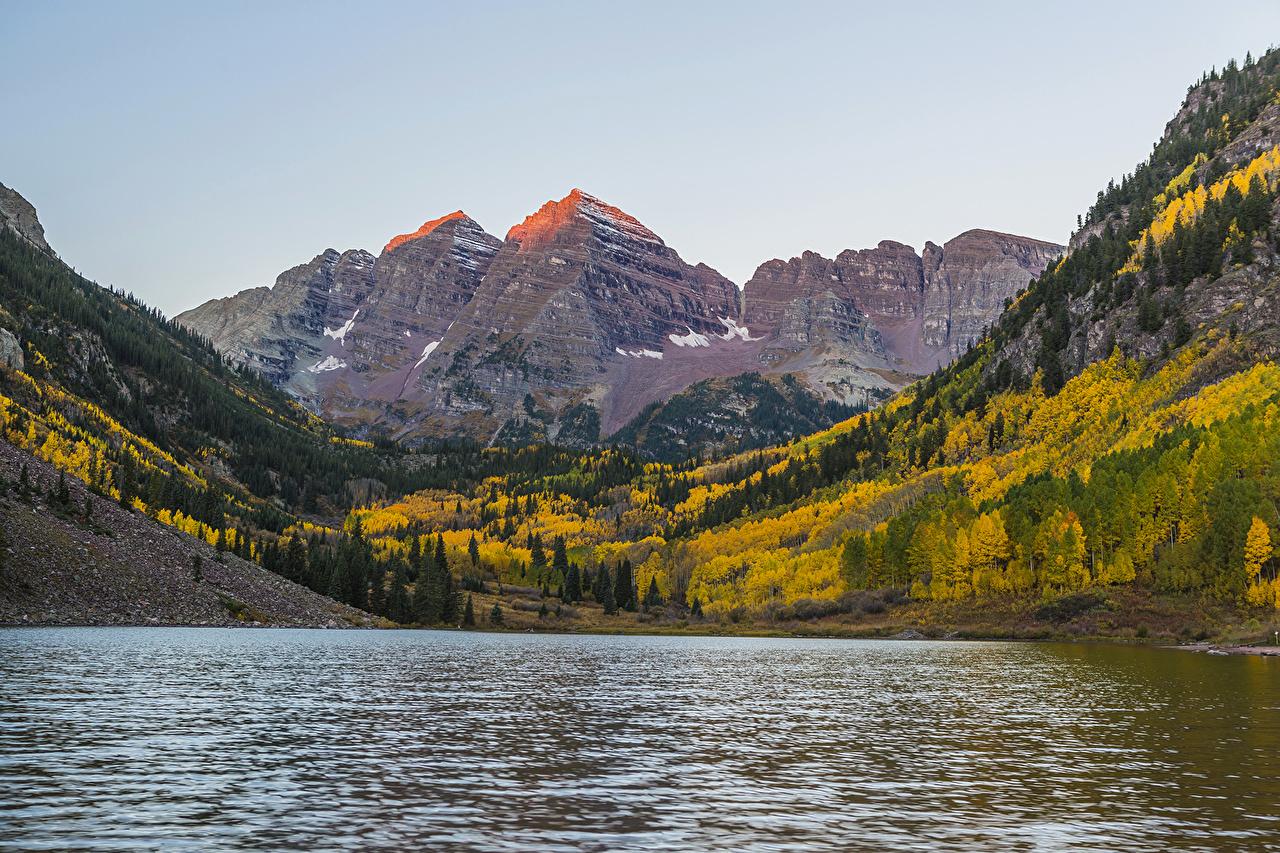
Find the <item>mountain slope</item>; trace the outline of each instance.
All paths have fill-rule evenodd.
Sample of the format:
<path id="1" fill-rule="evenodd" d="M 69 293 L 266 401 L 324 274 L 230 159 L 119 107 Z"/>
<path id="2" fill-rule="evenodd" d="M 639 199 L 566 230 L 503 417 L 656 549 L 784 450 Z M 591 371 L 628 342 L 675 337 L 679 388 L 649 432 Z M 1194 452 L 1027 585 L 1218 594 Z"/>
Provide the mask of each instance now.
<path id="1" fill-rule="evenodd" d="M 459 211 L 423 224 L 417 231 L 392 238 L 377 258 L 364 250 L 326 251 L 309 262 L 282 273 L 272 288 L 258 288 L 207 303 L 177 316 L 174 321 L 208 339 L 234 363 L 252 367 L 329 419 L 378 418 L 385 404 L 399 400 L 420 372 L 421 365 L 443 336 L 453 318 L 472 298 L 500 243 Z"/>
<path id="2" fill-rule="evenodd" d="M 261 625 L 305 627 L 344 627 L 373 625 L 372 617 L 291 582 L 233 554 L 218 551 L 208 543 L 159 524 L 143 515 L 126 511 L 112 501 L 75 485 L 69 488 L 69 505 L 61 507 L 56 497 L 58 475 L 52 466 L 22 453 L 4 441 L 0 444 L 0 624 Z M 17 485 L 25 477 L 27 493 Z"/>

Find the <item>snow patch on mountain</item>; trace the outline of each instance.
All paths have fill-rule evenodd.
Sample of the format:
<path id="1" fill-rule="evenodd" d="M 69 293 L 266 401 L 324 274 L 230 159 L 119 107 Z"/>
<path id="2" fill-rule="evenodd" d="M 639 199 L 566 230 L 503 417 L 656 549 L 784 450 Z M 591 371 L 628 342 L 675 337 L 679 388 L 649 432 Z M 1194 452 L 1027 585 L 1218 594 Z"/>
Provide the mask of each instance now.
<path id="1" fill-rule="evenodd" d="M 341 361 L 334 356 L 330 355 L 308 368 L 309 372 L 318 374 L 319 373 L 340 369 L 347 367 L 346 362 Z"/>
<path id="2" fill-rule="evenodd" d="M 739 326 L 737 322 L 731 318 L 721 317 L 720 322 L 726 326 L 726 333 L 719 336 L 721 340 L 729 341 L 736 337 L 744 341 L 754 341 L 761 340 L 761 337 L 751 337 L 748 327 Z"/>
<path id="3" fill-rule="evenodd" d="M 669 335 L 669 340 L 678 346 L 683 347 L 710 347 L 710 341 L 707 336 L 694 331 L 687 326 L 688 334 L 683 336 L 673 333 Z"/>
<path id="4" fill-rule="evenodd" d="M 632 357 L 637 358 L 646 357 L 659 360 L 663 359 L 663 353 L 656 351 L 647 349 L 633 350 L 625 350 L 620 347 L 615 347 L 616 353 L 625 357 Z"/>
<path id="5" fill-rule="evenodd" d="M 351 318 L 341 326 L 335 329 L 324 328 L 324 335 L 333 339 L 345 347 L 345 336 L 353 327 L 360 310 L 356 309 Z"/>
<path id="6" fill-rule="evenodd" d="M 414 366 L 414 370 L 422 366 L 432 353 L 439 345 L 441 341 L 434 341 L 426 345 L 419 360 L 418 360 Z"/>

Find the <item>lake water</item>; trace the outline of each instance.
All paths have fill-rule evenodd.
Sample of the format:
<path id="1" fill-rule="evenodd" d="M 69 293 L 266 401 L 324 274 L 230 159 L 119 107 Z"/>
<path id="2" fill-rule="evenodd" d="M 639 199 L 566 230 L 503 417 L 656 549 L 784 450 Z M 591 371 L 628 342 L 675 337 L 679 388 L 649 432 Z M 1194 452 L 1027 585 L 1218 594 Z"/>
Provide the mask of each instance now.
<path id="1" fill-rule="evenodd" d="M 1213 657 L 1156 649 L 1069 645 L 217 629 L 20 629 L 0 631 L 0 849 L 46 850 L 371 849 L 519 850 L 1084 849 L 1259 849 L 1280 847 L 1280 660 Z"/>

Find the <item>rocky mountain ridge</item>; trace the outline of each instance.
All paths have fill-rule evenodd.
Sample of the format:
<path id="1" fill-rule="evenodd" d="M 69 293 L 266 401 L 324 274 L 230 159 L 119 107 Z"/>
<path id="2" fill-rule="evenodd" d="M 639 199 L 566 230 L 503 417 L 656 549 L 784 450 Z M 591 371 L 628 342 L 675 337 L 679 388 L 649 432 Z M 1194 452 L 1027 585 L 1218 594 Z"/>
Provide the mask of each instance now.
<path id="1" fill-rule="evenodd" d="M 272 288 L 257 288 L 183 312 L 176 321 L 208 338 L 236 363 L 254 366 L 322 416 L 366 434 L 379 432 L 410 441 L 429 436 L 465 435 L 485 441 L 553 440 L 584 446 L 614 434 L 639 414 L 704 380 L 756 373 L 776 377 L 794 373 L 816 401 L 870 407 L 912 379 L 958 356 L 1062 248 L 1039 240 L 980 230 L 968 231 L 940 246 L 928 242 L 922 254 L 891 240 L 869 250 L 847 250 L 831 260 L 814 253 L 764 263 L 742 290 L 706 264 L 689 264 L 648 227 L 618 208 L 576 188 L 560 200 L 548 202 L 498 240 L 459 210 L 389 240 L 381 253 L 328 251 L 282 274 Z"/>

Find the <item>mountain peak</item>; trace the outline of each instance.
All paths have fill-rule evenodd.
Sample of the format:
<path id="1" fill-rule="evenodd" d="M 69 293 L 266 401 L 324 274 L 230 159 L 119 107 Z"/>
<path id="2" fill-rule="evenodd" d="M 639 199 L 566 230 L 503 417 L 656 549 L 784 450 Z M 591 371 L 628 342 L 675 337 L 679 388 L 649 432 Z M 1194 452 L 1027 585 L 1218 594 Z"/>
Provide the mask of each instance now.
<path id="1" fill-rule="evenodd" d="M 662 243 L 661 239 L 631 215 L 578 188 L 573 188 L 566 196 L 558 201 L 548 201 L 534 213 L 526 217 L 523 222 L 511 228 L 506 239 L 516 241 L 525 249 L 545 243 L 580 217 L 586 219 L 591 225 L 622 233 L 629 238 L 649 242 Z"/>
<path id="2" fill-rule="evenodd" d="M 462 219 L 471 219 L 461 210 L 457 210 L 444 216 L 425 222 L 417 231 L 398 235 L 391 239 L 384 248 L 384 252 L 393 250 L 406 243 L 429 235 L 439 227 L 451 221 Z"/>
<path id="3" fill-rule="evenodd" d="M 42 251 L 49 253 L 53 251 L 46 241 L 43 228 L 37 216 L 34 206 L 18 192 L 0 183 L 0 227 L 8 227 L 25 240 Z"/>

